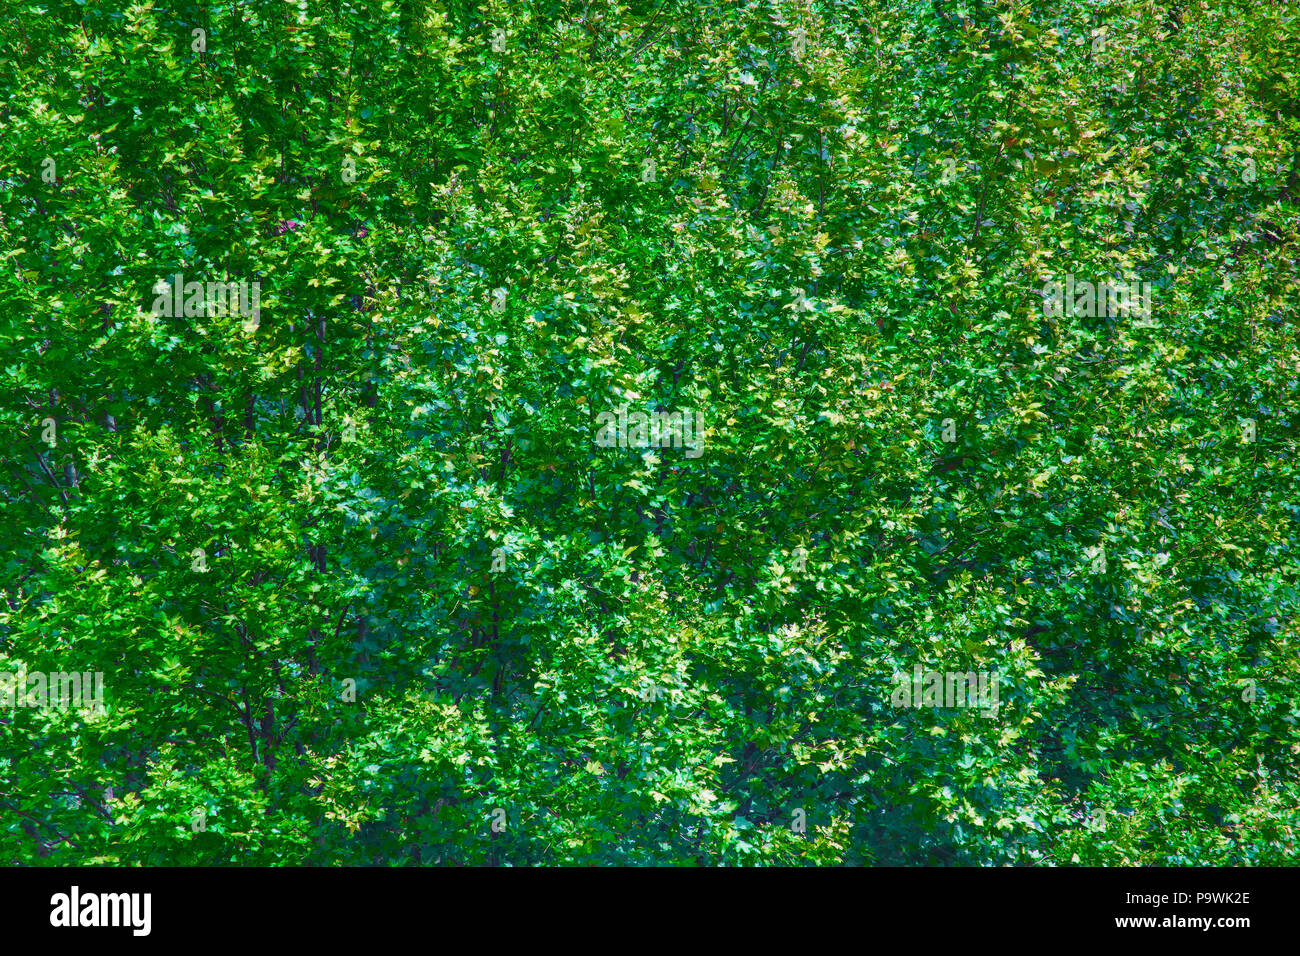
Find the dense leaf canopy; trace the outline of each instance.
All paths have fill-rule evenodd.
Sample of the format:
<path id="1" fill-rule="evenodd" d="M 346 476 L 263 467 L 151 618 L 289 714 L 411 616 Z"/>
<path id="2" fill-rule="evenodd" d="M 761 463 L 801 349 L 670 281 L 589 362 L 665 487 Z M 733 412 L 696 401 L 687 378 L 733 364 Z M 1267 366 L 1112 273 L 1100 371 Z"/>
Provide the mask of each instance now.
<path id="1" fill-rule="evenodd" d="M 1283 864 L 1297 862 L 1300 359 L 1300 17 L 1287 0 L 834 0 L 446 3 L 422 0 L 103 4 L 5 2 L 0 20 L 0 503 L 0 673 L 102 673 L 102 706 L 32 706 L 18 677 L 0 717 L 0 862 L 51 864 Z M 997 707 L 898 704 L 898 688 L 925 673 L 996 675 Z M 190 306 L 189 282 L 257 289 L 259 310 Z M 1050 289 L 1124 282 L 1146 292 L 1117 308 Z M 638 413 L 683 413 L 674 442 L 638 428 Z"/>

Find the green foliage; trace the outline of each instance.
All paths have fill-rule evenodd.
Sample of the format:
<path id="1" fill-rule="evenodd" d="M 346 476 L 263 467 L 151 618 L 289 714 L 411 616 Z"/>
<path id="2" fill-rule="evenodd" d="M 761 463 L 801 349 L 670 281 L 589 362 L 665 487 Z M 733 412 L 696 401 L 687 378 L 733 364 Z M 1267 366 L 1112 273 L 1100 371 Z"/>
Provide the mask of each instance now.
<path id="1" fill-rule="evenodd" d="M 0 27 L 0 427 L 7 438 L 0 478 L 0 672 L 103 672 L 104 710 L 0 708 L 0 862 L 45 864 L 1093 864 L 1290 864 L 1297 861 L 1300 499 L 1297 495 L 1300 255 L 1300 23 L 1286 3 L 1228 0 L 617 2 L 254 1 L 235 4 L 5 4 Z M 699 413 L 699 447 L 601 447 L 596 417 L 623 407 Z M 894 706 L 896 676 L 921 671 L 997 673 L 998 709 Z M 1044 310 L 1044 281 L 1149 281 L 1152 316 Z M 261 314 L 161 315 L 155 283 L 257 282 Z"/>

